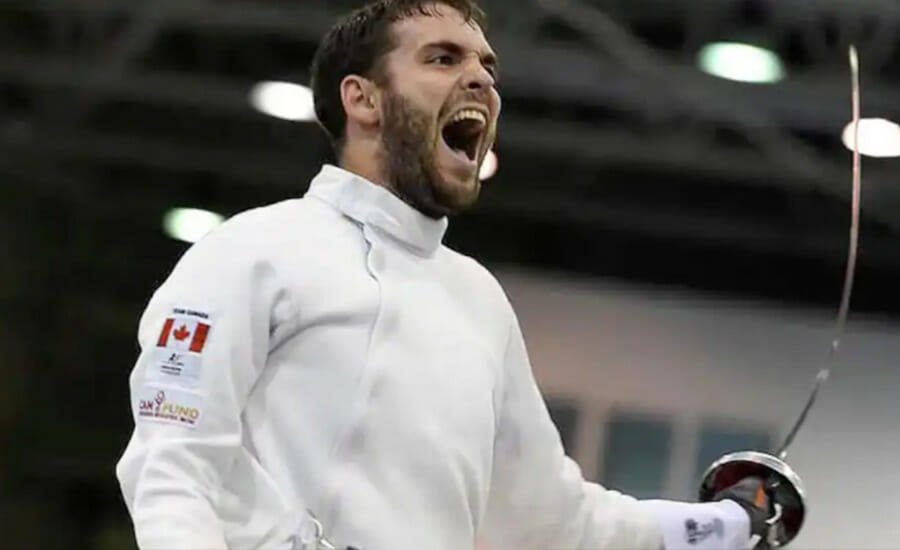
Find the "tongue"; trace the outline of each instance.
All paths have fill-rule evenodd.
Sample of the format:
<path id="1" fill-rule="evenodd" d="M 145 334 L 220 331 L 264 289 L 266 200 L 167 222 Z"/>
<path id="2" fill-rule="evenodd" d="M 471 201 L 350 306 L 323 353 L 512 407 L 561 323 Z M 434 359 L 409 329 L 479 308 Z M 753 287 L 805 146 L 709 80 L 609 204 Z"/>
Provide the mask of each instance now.
<path id="1" fill-rule="evenodd" d="M 451 123 L 444 128 L 442 133 L 442 137 L 449 148 L 457 152 L 466 158 L 470 162 L 474 161 L 469 154 L 469 148 L 475 145 L 473 142 L 477 139 L 482 127 L 478 121 L 470 120 L 463 120 Z"/>
<path id="2" fill-rule="evenodd" d="M 469 157 L 467 153 L 464 149 L 459 149 L 455 148 L 448 144 L 446 139 L 442 137 L 442 142 L 448 151 L 461 160 L 467 163 L 471 163 L 473 161 Z"/>

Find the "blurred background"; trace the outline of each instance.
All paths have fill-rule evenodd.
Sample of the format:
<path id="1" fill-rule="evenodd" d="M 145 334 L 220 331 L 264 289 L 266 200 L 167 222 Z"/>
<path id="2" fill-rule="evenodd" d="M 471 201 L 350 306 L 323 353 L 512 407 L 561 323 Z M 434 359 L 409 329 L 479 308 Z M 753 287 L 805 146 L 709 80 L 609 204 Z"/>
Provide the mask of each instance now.
<path id="1" fill-rule="evenodd" d="M 809 522 L 796 548 L 894 548 L 900 531 L 900 436 L 900 337 L 900 126 L 900 4 L 892 0 L 484 0 L 491 18 L 490 39 L 502 59 L 504 108 L 498 142 L 479 205 L 452 222 L 446 243 L 494 268 L 519 312 L 539 381 L 567 448 L 588 477 L 636 495 L 693 499 L 701 470 L 723 452 L 777 444 L 800 407 L 830 343 L 846 259 L 851 191 L 849 44 L 859 47 L 862 83 L 863 210 L 859 265 L 850 325 L 834 376 L 789 458 L 809 485 Z M 307 67 L 319 39 L 337 16 L 364 3 L 355 0 L 0 0 L 0 516 L 3 548 L 133 548 L 132 533 L 112 470 L 132 430 L 126 381 L 136 355 L 136 324 L 148 298 L 188 246 L 223 219 L 250 208 L 301 195 L 323 162 L 332 161 L 327 141 L 310 118 Z"/>

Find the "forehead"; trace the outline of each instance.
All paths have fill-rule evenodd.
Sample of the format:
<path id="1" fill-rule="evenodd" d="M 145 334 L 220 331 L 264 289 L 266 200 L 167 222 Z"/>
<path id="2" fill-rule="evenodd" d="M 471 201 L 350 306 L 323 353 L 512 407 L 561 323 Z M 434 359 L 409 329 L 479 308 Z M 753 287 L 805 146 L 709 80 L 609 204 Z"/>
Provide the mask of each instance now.
<path id="1" fill-rule="evenodd" d="M 454 42 L 465 49 L 486 54 L 493 52 L 481 28 L 473 21 L 467 22 L 459 12 L 446 5 L 437 4 L 428 7 L 429 15 L 417 14 L 403 19 L 395 23 L 392 28 L 396 50 L 415 51 L 429 44 L 444 42 Z"/>

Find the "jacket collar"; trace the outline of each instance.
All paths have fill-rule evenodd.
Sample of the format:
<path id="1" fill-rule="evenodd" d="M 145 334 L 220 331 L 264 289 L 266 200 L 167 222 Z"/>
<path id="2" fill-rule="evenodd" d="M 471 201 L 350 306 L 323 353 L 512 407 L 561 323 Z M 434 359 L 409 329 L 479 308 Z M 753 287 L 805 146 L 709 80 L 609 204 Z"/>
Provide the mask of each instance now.
<path id="1" fill-rule="evenodd" d="M 374 227 L 407 245 L 420 254 L 430 256 L 440 247 L 448 225 L 447 217 L 435 220 L 424 215 L 400 199 L 387 189 L 357 175 L 335 166 L 326 164 L 312 181 L 307 195 L 318 198 L 330 204 L 345 215 L 361 224 Z"/>

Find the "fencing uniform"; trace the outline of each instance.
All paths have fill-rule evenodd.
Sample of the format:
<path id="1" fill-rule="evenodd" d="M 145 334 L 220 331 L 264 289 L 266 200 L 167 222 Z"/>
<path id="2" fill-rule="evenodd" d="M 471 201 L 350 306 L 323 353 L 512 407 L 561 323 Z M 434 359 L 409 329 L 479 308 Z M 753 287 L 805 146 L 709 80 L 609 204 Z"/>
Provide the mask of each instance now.
<path id="1" fill-rule="evenodd" d="M 491 549 L 606 548 L 675 548 L 683 538 L 685 521 L 712 526 L 693 548 L 738 548 L 750 536 L 747 516 L 736 503 L 696 504 L 639 501 L 584 481 L 576 464 L 567 457 L 537 389 L 515 313 L 497 282 L 480 264 L 441 245 L 448 221 L 428 219 L 380 186 L 333 166 L 325 166 L 304 197 L 239 214 L 189 249 L 150 301 L 138 327 L 141 353 L 130 378 L 134 432 L 116 470 L 141 548 L 290 548 L 308 509 L 320 519 L 333 543 L 371 550 L 464 550 L 483 539 Z"/>

